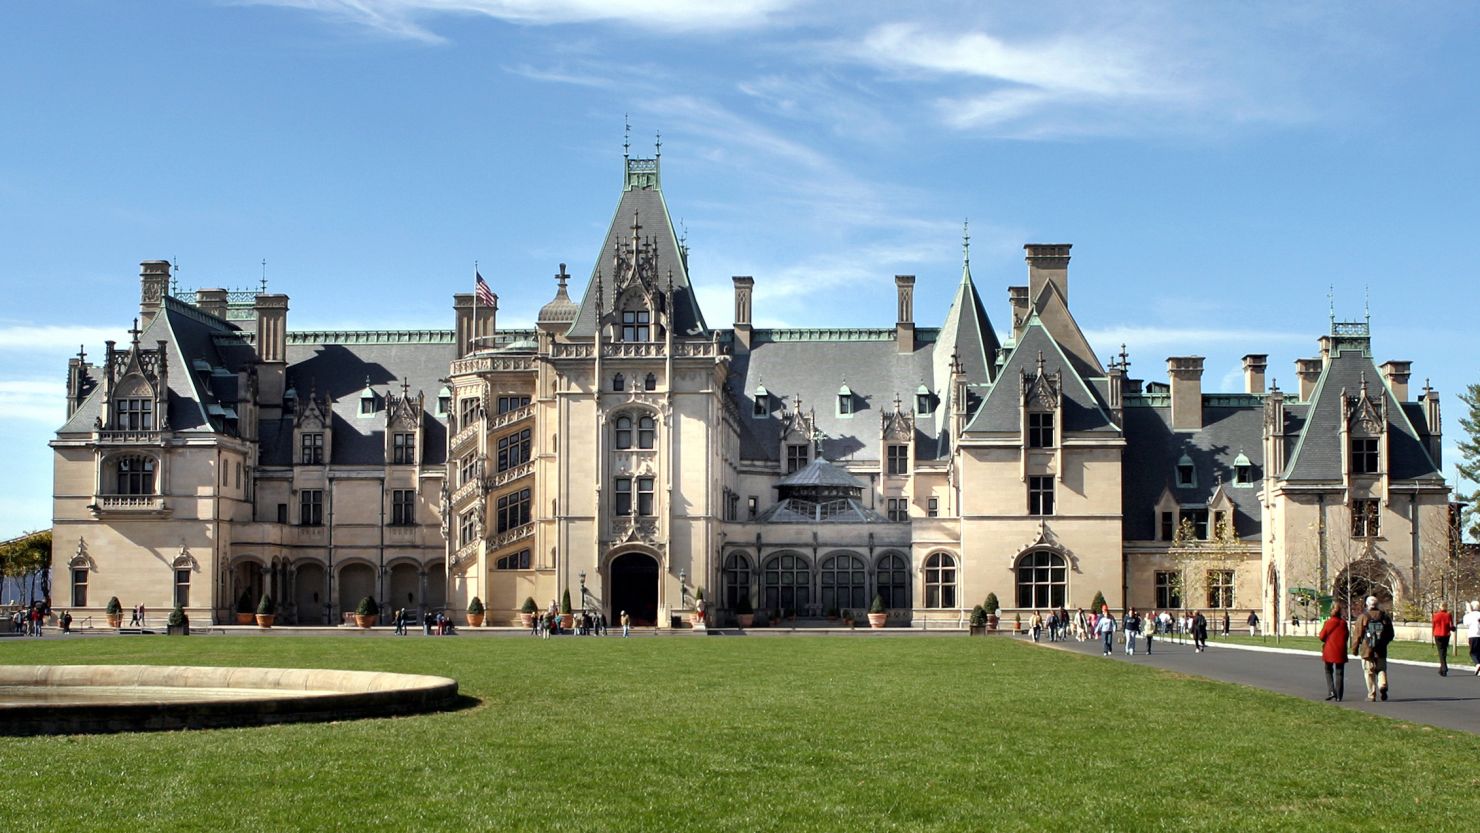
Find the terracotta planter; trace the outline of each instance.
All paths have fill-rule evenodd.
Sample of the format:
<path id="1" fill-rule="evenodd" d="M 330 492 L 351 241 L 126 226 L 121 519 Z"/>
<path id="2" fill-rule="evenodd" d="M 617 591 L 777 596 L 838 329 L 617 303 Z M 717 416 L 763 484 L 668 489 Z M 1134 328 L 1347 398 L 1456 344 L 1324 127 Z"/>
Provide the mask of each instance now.
<path id="1" fill-rule="evenodd" d="M 468 613 L 468 626 L 473 628 L 482 627 L 485 619 L 486 613 Z"/>
<path id="2" fill-rule="evenodd" d="M 741 614 L 737 613 L 736 616 L 738 626 L 743 629 L 752 627 L 754 623 L 754 613 L 747 613 Z"/>
<path id="3" fill-rule="evenodd" d="M 997 630 L 999 623 L 999 617 L 995 614 L 989 614 L 987 617 L 987 627 L 989 631 L 993 631 Z"/>
<path id="4" fill-rule="evenodd" d="M 116 629 L 121 627 L 122 623 L 122 613 L 118 614 L 105 614 L 107 625 L 110 628 Z"/>
<path id="5" fill-rule="evenodd" d="M 535 616 L 533 613 L 525 613 L 521 612 L 519 615 L 519 619 L 521 624 L 524 628 L 529 629 L 533 627 Z"/>
<path id="6" fill-rule="evenodd" d="M 370 615 L 366 615 L 354 614 L 355 623 L 357 627 L 367 629 L 374 626 L 378 619 L 378 615 L 374 614 Z"/>
<path id="7" fill-rule="evenodd" d="M 887 613 L 875 613 L 869 612 L 868 617 L 869 623 L 871 628 L 880 629 L 884 628 L 887 620 Z"/>
<path id="8" fill-rule="evenodd" d="M 236 625 L 250 625 L 254 623 L 255 619 L 255 613 L 246 613 L 236 612 L 234 615 L 234 620 Z"/>
<path id="9" fill-rule="evenodd" d="M 855 627 L 855 620 L 851 618 L 842 620 L 846 627 L 851 629 Z"/>
<path id="10" fill-rule="evenodd" d="M 267 629 L 273 626 L 275 619 L 275 614 L 256 614 L 255 617 L 256 624 L 261 628 Z"/>
<path id="11" fill-rule="evenodd" d="M 983 625 L 969 625 L 969 635 L 974 636 L 983 636 L 987 635 L 987 626 Z"/>
<path id="12" fill-rule="evenodd" d="M 560 615 L 560 626 L 562 630 L 571 630 L 574 626 L 574 613 L 564 613 Z"/>

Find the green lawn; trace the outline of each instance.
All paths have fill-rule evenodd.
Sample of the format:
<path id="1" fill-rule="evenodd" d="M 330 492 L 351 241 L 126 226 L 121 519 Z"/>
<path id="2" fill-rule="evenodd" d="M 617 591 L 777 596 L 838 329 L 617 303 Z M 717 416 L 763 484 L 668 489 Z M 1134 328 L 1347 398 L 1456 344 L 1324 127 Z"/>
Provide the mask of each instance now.
<path id="1" fill-rule="evenodd" d="M 1321 642 L 1313 636 L 1284 636 L 1277 641 L 1272 637 L 1252 637 L 1234 634 L 1226 638 L 1221 636 L 1209 641 L 1221 641 L 1320 652 Z M 1437 648 L 1431 642 L 1395 641 L 1389 644 L 1389 659 L 1413 660 L 1438 663 Z M 1473 668 L 1469 657 L 1467 639 L 1461 635 L 1458 639 L 1458 651 L 1453 647 L 1453 637 L 1449 657 L 1450 667 Z"/>
<path id="2" fill-rule="evenodd" d="M 504 831 L 948 831 L 1371 830 L 1456 830 L 1480 815 L 1478 781 L 1460 762 L 1480 758 L 1480 736 L 1407 724 L 1269 693 L 996 639 L 926 638 L 401 639 L 200 637 L 191 639 L 105 638 L 0 644 L 0 661 L 308 666 L 391 670 L 455 676 L 480 705 L 451 713 L 327 724 L 127 735 L 6 739 L 0 803 L 9 830 Z"/>

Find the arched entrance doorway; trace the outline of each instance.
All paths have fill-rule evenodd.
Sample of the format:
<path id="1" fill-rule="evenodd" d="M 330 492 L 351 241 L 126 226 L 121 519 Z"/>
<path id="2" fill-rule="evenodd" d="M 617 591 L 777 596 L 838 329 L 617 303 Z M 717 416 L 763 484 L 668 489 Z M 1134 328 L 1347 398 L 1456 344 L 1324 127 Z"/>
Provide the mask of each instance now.
<path id="1" fill-rule="evenodd" d="M 323 566 L 317 563 L 307 563 L 299 565 L 294 579 L 296 623 L 302 625 L 312 625 L 329 624 L 326 620 L 325 606 L 322 597 L 325 585 L 325 571 Z"/>
<path id="2" fill-rule="evenodd" d="M 1354 562 L 1341 571 L 1334 582 L 1332 596 L 1346 607 L 1347 615 L 1354 617 L 1366 608 L 1366 597 L 1377 596 L 1380 607 L 1391 608 L 1396 592 L 1390 571 L 1385 563 L 1374 558 L 1366 558 Z"/>
<path id="3" fill-rule="evenodd" d="M 609 570 L 611 591 L 610 621 L 615 625 L 619 623 L 621 612 L 625 610 L 629 615 L 634 625 L 652 626 L 657 624 L 658 610 L 658 562 L 653 556 L 640 552 L 630 552 L 618 556 L 612 560 Z"/>

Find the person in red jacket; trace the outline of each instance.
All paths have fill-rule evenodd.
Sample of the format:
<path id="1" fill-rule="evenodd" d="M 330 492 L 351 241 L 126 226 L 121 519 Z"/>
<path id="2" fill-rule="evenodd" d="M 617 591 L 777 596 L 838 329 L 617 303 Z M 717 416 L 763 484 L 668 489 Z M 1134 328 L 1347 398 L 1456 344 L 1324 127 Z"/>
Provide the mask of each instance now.
<path id="1" fill-rule="evenodd" d="M 1438 652 L 1440 668 L 1438 672 L 1440 676 L 1447 676 L 1447 655 L 1450 641 L 1455 629 L 1453 618 L 1448 609 L 1447 603 L 1441 602 L 1439 609 L 1432 617 L 1432 632 Z"/>
<path id="2" fill-rule="evenodd" d="M 1342 701 L 1344 696 L 1344 668 L 1347 661 L 1347 645 L 1349 637 L 1349 630 L 1341 603 L 1334 602 L 1330 614 L 1319 633 L 1319 638 L 1323 644 L 1322 656 L 1328 689 L 1326 700 Z"/>

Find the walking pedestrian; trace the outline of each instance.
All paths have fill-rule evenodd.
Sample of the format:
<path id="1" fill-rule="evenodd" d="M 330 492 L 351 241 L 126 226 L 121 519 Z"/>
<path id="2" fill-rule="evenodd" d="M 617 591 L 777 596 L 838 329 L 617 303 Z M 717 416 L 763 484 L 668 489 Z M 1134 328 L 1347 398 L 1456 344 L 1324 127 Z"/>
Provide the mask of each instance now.
<path id="1" fill-rule="evenodd" d="M 1134 656 L 1136 641 L 1140 634 L 1141 628 L 1141 618 L 1133 607 L 1126 612 L 1124 619 L 1124 637 L 1126 654 Z"/>
<path id="2" fill-rule="evenodd" d="M 1230 634 L 1231 626 L 1231 618 L 1229 612 L 1225 610 L 1221 620 L 1222 636 L 1227 638 Z"/>
<path id="3" fill-rule="evenodd" d="M 1351 637 L 1351 654 L 1361 656 L 1368 693 L 1368 701 L 1388 700 L 1387 648 L 1394 636 L 1394 632 L 1391 617 L 1379 607 L 1379 602 L 1376 596 L 1368 596 L 1366 600 L 1367 609 L 1358 619 Z"/>
<path id="4" fill-rule="evenodd" d="M 1201 611 L 1196 611 L 1192 617 L 1191 622 L 1191 629 L 1197 652 L 1204 652 L 1207 646 L 1208 628 L 1208 622 L 1204 615 Z"/>
<path id="5" fill-rule="evenodd" d="M 1252 609 L 1246 621 L 1249 630 L 1249 634 L 1251 637 L 1256 636 L 1259 620 L 1257 615 Z"/>
<path id="6" fill-rule="evenodd" d="M 140 606 L 135 605 L 131 610 L 131 616 L 129 626 L 131 627 L 140 626 L 141 622 L 140 617 Z"/>
<path id="7" fill-rule="evenodd" d="M 1144 629 L 1144 634 L 1146 645 L 1146 652 L 1149 656 L 1152 652 L 1153 637 L 1157 630 L 1158 626 L 1158 617 L 1156 611 L 1153 610 L 1147 619 Z"/>
<path id="8" fill-rule="evenodd" d="M 1322 658 L 1328 690 L 1327 701 L 1342 701 L 1344 697 L 1344 668 L 1347 661 L 1347 646 L 1349 638 L 1349 630 L 1345 617 L 1345 612 L 1340 602 L 1334 602 L 1330 614 L 1319 633 L 1319 638 L 1322 643 Z"/>
<path id="9" fill-rule="evenodd" d="M 1075 617 L 1074 625 L 1075 637 L 1077 641 L 1081 642 L 1086 641 L 1089 637 L 1089 632 L 1086 613 L 1083 608 L 1078 608 Z"/>
<path id="10" fill-rule="evenodd" d="M 631 619 L 627 612 L 624 609 L 620 614 L 620 622 L 622 629 L 622 636 L 625 638 L 630 637 Z"/>
<path id="11" fill-rule="evenodd" d="M 1035 609 L 1030 620 L 1030 626 L 1032 639 L 1035 643 L 1040 641 L 1040 636 L 1043 626 L 1043 619 L 1040 612 Z"/>
<path id="12" fill-rule="evenodd" d="M 1114 618 L 1107 614 L 1099 616 L 1094 626 L 1094 633 L 1102 639 L 1103 656 L 1110 657 L 1112 650 L 1114 633 L 1116 629 Z"/>
<path id="13" fill-rule="evenodd" d="M 1471 601 L 1468 606 L 1469 608 L 1462 620 L 1467 632 L 1470 657 L 1475 666 L 1475 674 L 1480 677 L 1480 601 Z"/>
<path id="14" fill-rule="evenodd" d="M 1447 676 L 1448 668 L 1447 657 L 1450 640 L 1454 631 L 1454 623 L 1446 602 L 1441 602 L 1439 609 L 1432 617 L 1432 632 L 1438 653 L 1440 667 L 1438 672 L 1440 676 Z"/>

